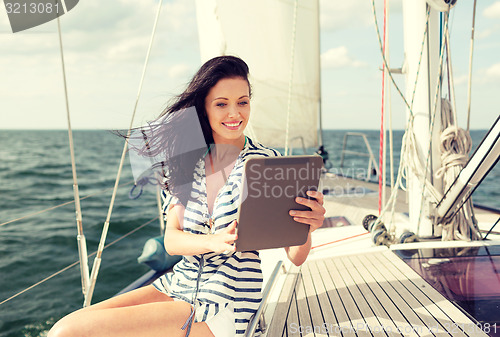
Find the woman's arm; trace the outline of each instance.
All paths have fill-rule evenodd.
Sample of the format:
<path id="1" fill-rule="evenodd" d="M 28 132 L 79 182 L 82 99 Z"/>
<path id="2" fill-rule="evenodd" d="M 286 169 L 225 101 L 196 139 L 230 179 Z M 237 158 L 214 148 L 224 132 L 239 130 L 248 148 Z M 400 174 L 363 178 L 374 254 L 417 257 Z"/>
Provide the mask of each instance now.
<path id="1" fill-rule="evenodd" d="M 289 215 L 293 216 L 294 220 L 308 225 L 310 226 L 308 236 L 306 243 L 300 246 L 285 247 L 285 250 L 290 261 L 297 266 L 299 266 L 304 263 L 311 249 L 311 233 L 318 228 L 322 226 L 326 211 L 323 205 L 323 193 L 316 191 L 308 191 L 307 195 L 317 200 L 297 197 L 295 202 L 309 207 L 312 211 L 301 211 L 291 210 Z"/>
<path id="2" fill-rule="evenodd" d="M 180 204 L 174 205 L 169 205 L 167 219 L 166 229 L 164 239 L 164 245 L 168 254 L 173 255 L 197 255 L 209 252 L 216 252 L 220 253 L 226 251 L 234 251 L 235 247 L 232 245 L 237 238 L 236 229 L 236 220 L 225 229 L 218 234 L 208 235 L 187 233 L 182 230 L 182 224 L 184 212 L 184 207 Z"/>

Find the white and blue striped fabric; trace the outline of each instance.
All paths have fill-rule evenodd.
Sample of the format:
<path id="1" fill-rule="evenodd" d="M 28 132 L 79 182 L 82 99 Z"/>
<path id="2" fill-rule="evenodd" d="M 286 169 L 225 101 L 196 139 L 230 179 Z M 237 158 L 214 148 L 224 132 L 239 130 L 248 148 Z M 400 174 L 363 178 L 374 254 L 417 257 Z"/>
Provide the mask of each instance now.
<path id="1" fill-rule="evenodd" d="M 192 256 L 183 256 L 182 260 L 173 268 L 173 273 L 168 273 L 153 283 L 155 287 L 175 299 L 192 303 L 195 293 L 200 263 L 203 257 L 203 266 L 201 271 L 195 306 L 195 322 L 206 321 L 231 304 L 234 309 L 235 325 L 235 336 L 244 336 L 249 322 L 257 310 L 261 301 L 262 277 L 259 254 L 257 251 L 233 252 L 225 254 L 210 253 Z M 245 145 L 235 163 L 234 167 L 215 200 L 212 215 L 209 215 L 206 191 L 205 160 L 200 160 L 195 169 L 191 195 L 185 209 L 183 227 L 184 232 L 203 235 L 216 233 L 222 230 L 235 220 L 237 211 L 241 188 L 241 182 L 245 161 L 252 157 L 271 157 L 281 155 L 277 151 L 263 146 L 247 138 Z M 166 212 L 168 205 L 177 202 L 176 198 L 164 193 L 164 212 Z M 213 223 L 212 230 L 208 224 L 211 217 Z M 256 336 L 261 334 L 257 331 Z"/>

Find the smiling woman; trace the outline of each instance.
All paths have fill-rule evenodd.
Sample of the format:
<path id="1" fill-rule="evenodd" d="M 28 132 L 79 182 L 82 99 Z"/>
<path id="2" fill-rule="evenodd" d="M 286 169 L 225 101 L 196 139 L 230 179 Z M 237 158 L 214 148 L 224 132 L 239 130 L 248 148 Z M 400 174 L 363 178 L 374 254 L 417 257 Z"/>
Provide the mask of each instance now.
<path id="1" fill-rule="evenodd" d="M 75 312 L 61 319 L 49 333 L 49 337 L 92 335 L 119 336 L 164 336 L 167 331 L 170 336 L 213 336 L 218 337 L 243 336 L 253 315 L 257 312 L 261 301 L 262 274 L 259 253 L 255 251 L 236 252 L 234 243 L 237 238 L 236 221 L 242 174 L 246 162 L 249 158 L 279 156 L 278 152 L 262 145 L 245 136 L 244 131 L 250 116 L 250 88 L 247 64 L 239 58 L 231 56 L 220 56 L 207 61 L 195 75 L 184 92 L 176 100 L 151 126 L 150 136 L 137 151 L 144 156 L 160 158 L 164 202 L 163 209 L 167 221 L 164 242 L 168 254 L 184 256 L 171 272 L 163 276 L 150 285 Z M 310 207 L 310 211 L 293 211 L 293 221 L 310 225 L 306 244 L 285 248 L 288 258 L 296 265 L 302 264 L 309 253 L 311 245 L 311 232 L 320 227 L 324 219 L 323 194 L 309 190 L 308 195 L 315 200 L 297 198 L 297 203 Z M 197 145 L 183 153 L 180 149 L 194 138 L 205 140 L 204 148 Z M 196 110 L 197 120 L 182 123 L 192 110 Z M 147 133 L 139 132 L 141 138 Z"/>

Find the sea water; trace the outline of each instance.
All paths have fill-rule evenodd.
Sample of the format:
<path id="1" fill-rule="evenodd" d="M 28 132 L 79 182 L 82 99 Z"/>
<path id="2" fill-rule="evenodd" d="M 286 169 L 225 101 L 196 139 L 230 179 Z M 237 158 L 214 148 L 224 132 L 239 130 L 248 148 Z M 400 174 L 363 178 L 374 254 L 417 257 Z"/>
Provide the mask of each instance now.
<path id="1" fill-rule="evenodd" d="M 73 182 L 67 131 L 40 131 L 0 130 L 0 302 L 65 268 L 78 260 L 75 212 L 73 201 Z M 89 254 L 96 250 L 108 209 L 122 151 L 124 139 L 108 131 L 74 131 L 76 165 L 84 227 Z M 79 266 L 76 265 L 31 289 L 0 306 L 0 337 L 15 336 L 43 336 L 55 321 L 70 312 L 81 308 L 83 302 Z M 146 272 L 148 268 L 137 263 L 137 259 L 146 240 L 160 234 L 158 220 L 152 223 L 105 250 L 93 298 L 93 303 L 109 298 Z M 154 193 L 147 191 L 137 200 L 130 200 L 129 193 L 133 179 L 130 164 L 126 159 L 116 199 L 111 218 L 107 244 L 145 223 L 158 215 Z M 346 130 L 325 130 L 324 141 L 334 172 L 350 175 L 366 172 L 368 158 L 346 155 L 343 169 L 339 169 L 343 138 Z M 500 209 L 500 165 L 496 166 L 473 195 L 473 202 Z M 378 131 L 363 131 L 367 136 L 377 162 L 379 150 Z M 395 131 L 394 136 L 395 173 L 399 162 L 399 152 L 403 131 Z M 349 139 L 348 148 L 353 151 L 368 152 L 362 139 Z M 486 134 L 486 130 L 473 130 L 471 134 L 475 148 Z M 27 216 L 64 203 L 68 204 L 43 213 Z M 301 153 L 301 149 L 295 149 L 295 153 Z M 89 261 L 91 267 L 93 260 L 92 256 Z M 5 223 L 23 217 L 15 222 Z"/>

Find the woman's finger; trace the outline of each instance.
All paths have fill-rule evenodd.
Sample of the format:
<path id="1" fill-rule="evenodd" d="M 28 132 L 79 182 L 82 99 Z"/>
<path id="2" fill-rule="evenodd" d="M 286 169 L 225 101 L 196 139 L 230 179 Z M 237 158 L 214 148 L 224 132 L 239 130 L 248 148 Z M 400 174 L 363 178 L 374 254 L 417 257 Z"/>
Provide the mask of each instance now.
<path id="1" fill-rule="evenodd" d="M 321 205 L 323 205 L 324 201 L 324 196 L 321 192 L 317 191 L 310 190 L 305 193 L 310 197 L 315 198 L 317 202 Z"/>
<path id="2" fill-rule="evenodd" d="M 226 232 L 229 233 L 233 234 L 237 232 L 236 231 L 237 221 L 235 220 L 229 224 L 225 229 Z"/>
<path id="3" fill-rule="evenodd" d="M 291 210 L 290 212 L 289 210 L 289 215 L 296 217 L 298 217 L 314 219 L 320 220 L 322 218 L 322 214 L 318 212 L 310 211 L 305 211 Z"/>
<path id="4" fill-rule="evenodd" d="M 326 209 L 317 201 L 316 200 L 312 200 L 305 198 L 297 197 L 296 200 L 297 203 L 301 204 L 310 208 L 312 212 L 316 212 L 319 214 L 323 215 L 326 213 Z"/>
<path id="5" fill-rule="evenodd" d="M 322 206 L 318 201 L 301 197 L 298 197 L 295 199 L 297 203 L 307 206 L 313 210 L 316 209 L 320 209 Z"/>
<path id="6" fill-rule="evenodd" d="M 238 235 L 236 234 L 229 234 L 227 237 L 226 242 L 230 244 L 234 243 L 234 241 L 236 241 L 238 237 Z"/>
<path id="7" fill-rule="evenodd" d="M 317 219 L 306 218 L 300 217 L 293 217 L 294 221 L 309 225 L 311 228 L 311 232 L 321 227 L 323 223 L 324 222 Z"/>

